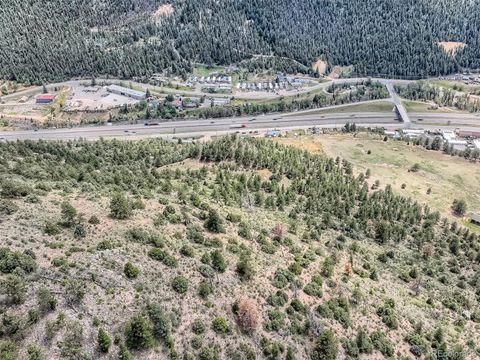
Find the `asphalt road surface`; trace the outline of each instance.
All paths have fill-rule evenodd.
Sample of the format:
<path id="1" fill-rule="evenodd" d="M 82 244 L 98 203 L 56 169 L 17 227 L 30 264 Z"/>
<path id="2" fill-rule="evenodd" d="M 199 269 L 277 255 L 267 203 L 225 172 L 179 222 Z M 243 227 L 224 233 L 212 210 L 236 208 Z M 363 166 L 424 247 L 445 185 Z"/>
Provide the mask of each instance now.
<path id="1" fill-rule="evenodd" d="M 69 128 L 4 132 L 0 132 L 0 140 L 24 140 L 28 139 L 61 140 L 84 138 L 93 140 L 102 137 L 112 137 L 141 136 L 146 137 L 150 136 L 190 134 L 211 134 L 228 132 L 233 133 L 237 132 L 245 133 L 276 128 L 280 129 L 296 127 L 301 128 L 317 126 L 343 126 L 347 121 L 368 126 L 380 126 L 385 124 L 394 125 L 401 125 L 395 118 L 394 113 L 372 113 L 354 114 L 343 113 L 339 114 L 312 115 L 302 114 L 285 118 L 281 115 L 269 115 L 254 117 L 232 118 L 170 121 L 147 126 L 143 124 L 100 126 Z"/>
<path id="2" fill-rule="evenodd" d="M 395 113 L 366 112 L 362 113 L 311 113 L 314 111 L 306 111 L 288 114 L 276 114 L 235 118 L 180 120 L 161 122 L 156 125 L 145 126 L 144 124 L 112 125 L 55 129 L 15 131 L 0 132 L 0 141 L 31 140 L 68 140 L 81 138 L 91 140 L 102 138 L 136 138 L 162 136 L 178 136 L 211 135 L 229 133 L 251 133 L 263 131 L 270 129 L 298 129 L 312 127 L 342 127 L 347 122 L 367 127 L 404 128 L 405 124 L 397 120 Z M 467 130 L 480 130 L 475 124 L 480 125 L 480 118 L 474 115 L 464 114 L 431 114 L 427 113 L 423 114 L 416 113 L 414 119 L 423 119 L 410 124 L 409 128 L 440 129 L 453 129 L 457 127 Z"/>

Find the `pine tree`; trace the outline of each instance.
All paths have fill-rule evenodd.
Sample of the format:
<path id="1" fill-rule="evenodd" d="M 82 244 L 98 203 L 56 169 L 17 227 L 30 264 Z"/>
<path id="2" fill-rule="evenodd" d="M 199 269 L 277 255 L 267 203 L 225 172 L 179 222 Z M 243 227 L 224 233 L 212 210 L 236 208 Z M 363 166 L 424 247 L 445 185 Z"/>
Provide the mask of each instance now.
<path id="1" fill-rule="evenodd" d="M 132 207 L 129 201 L 124 194 L 116 192 L 112 197 L 110 203 L 110 213 L 112 218 L 117 219 L 125 219 L 129 218 L 132 214 Z"/>
<path id="2" fill-rule="evenodd" d="M 100 351 L 106 353 L 108 352 L 111 345 L 112 341 L 107 332 L 101 328 L 100 328 L 98 332 L 97 340 L 99 347 Z"/>
<path id="3" fill-rule="evenodd" d="M 141 316 L 136 316 L 131 319 L 127 325 L 125 330 L 126 344 L 130 349 L 144 349 L 152 347 L 154 342 L 150 327 L 145 319 Z"/>
<path id="4" fill-rule="evenodd" d="M 337 356 L 338 350 L 338 342 L 334 334 L 331 330 L 327 329 L 318 336 L 315 342 L 315 345 L 311 354 L 311 360 L 335 360 Z"/>

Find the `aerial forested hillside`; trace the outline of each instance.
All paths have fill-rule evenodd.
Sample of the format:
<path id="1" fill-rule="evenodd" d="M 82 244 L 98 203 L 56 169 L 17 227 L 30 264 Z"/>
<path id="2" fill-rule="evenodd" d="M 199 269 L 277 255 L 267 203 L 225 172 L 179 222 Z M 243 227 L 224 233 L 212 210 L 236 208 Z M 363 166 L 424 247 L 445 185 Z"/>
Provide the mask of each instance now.
<path id="1" fill-rule="evenodd" d="M 77 142 L 21 142 L 0 144 L 0 359 L 197 359 L 201 360 L 242 359 L 332 360 L 339 359 L 473 359 L 479 356 L 480 245 L 478 236 L 413 200 L 396 195 L 389 186 L 380 186 L 368 173 L 355 175 L 350 162 L 316 155 L 263 140 L 226 137 L 204 144 L 171 144 L 161 140 Z"/>
<path id="2" fill-rule="evenodd" d="M 227 64 L 249 58 L 255 54 L 274 54 L 294 59 L 308 66 L 318 58 L 326 59 L 330 65 L 354 65 L 356 74 L 392 76 L 425 76 L 451 72 L 463 68 L 480 68 L 480 2 L 463 0 L 397 0 L 229 0 L 219 1 L 209 0 L 107 0 L 39 1 L 4 0 L 0 11 L 1 28 L 0 33 L 0 76 L 12 80 L 40 82 L 62 79 L 67 77 L 106 74 L 122 77 L 143 76 L 162 70 L 183 74 L 189 70 L 192 61 L 207 63 Z M 467 44 L 454 56 L 447 54 L 437 46 L 439 41 L 455 41 Z"/>

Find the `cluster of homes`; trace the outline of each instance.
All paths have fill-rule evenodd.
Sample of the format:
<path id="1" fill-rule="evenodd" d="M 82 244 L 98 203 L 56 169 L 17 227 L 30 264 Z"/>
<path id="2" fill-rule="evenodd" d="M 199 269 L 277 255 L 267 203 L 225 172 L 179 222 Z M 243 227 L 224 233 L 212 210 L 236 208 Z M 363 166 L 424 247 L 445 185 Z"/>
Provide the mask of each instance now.
<path id="1" fill-rule="evenodd" d="M 174 107 L 178 111 L 182 111 L 188 109 L 192 109 L 201 107 L 224 106 L 229 105 L 232 101 L 228 98 L 213 97 L 207 98 L 203 98 L 198 97 L 186 96 L 175 95 L 172 101 L 167 101 L 170 105 Z M 149 104 L 151 104 L 153 100 L 149 99 Z"/>
<path id="2" fill-rule="evenodd" d="M 200 84 L 203 91 L 213 90 L 216 91 L 222 91 L 231 92 L 232 88 L 232 77 L 228 75 L 218 74 L 213 74 L 209 76 L 193 76 L 187 80 L 186 85 L 192 87 L 196 85 L 196 84 Z"/>
<path id="3" fill-rule="evenodd" d="M 405 137 L 410 139 L 414 139 L 419 137 L 428 136 L 434 138 L 439 136 L 455 150 L 460 151 L 466 150 L 467 148 L 480 150 L 480 131 L 474 131 L 458 130 L 452 131 L 448 130 L 434 131 L 426 131 L 422 129 L 405 129 L 398 131 L 385 131 L 385 135 L 397 138 Z"/>
<path id="4" fill-rule="evenodd" d="M 291 76 L 287 76 L 279 71 L 274 81 L 264 82 L 240 82 L 236 84 L 236 89 L 244 91 L 275 91 L 283 89 L 287 90 L 292 89 L 299 88 L 304 86 L 310 82 L 310 80 Z"/>
<path id="5" fill-rule="evenodd" d="M 480 75 L 474 75 L 466 73 L 462 74 L 455 74 L 452 78 L 457 81 L 462 81 L 466 84 L 469 85 L 473 85 L 480 84 Z M 447 78 L 442 78 L 441 76 L 440 80 L 445 79 L 449 79 Z"/>

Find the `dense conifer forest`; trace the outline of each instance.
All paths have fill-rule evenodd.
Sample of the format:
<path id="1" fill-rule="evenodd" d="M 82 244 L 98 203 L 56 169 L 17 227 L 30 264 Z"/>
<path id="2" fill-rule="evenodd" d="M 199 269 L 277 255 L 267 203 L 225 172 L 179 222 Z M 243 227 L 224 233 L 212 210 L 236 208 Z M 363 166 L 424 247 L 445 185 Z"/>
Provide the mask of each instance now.
<path id="1" fill-rule="evenodd" d="M 60 0 L 47 2 L 38 0 L 4 0 L 0 10 L 0 76 L 5 79 L 36 83 L 47 82 L 82 76 L 109 75 L 122 78 L 143 77 L 162 71 L 185 75 L 191 70 L 192 63 L 221 64 L 237 63 L 249 59 L 255 54 L 275 55 L 299 61 L 299 65 L 283 67 L 303 71 L 318 59 L 326 60 L 330 67 L 336 65 L 353 65 L 355 75 L 420 77 L 443 74 L 470 68 L 480 68 L 480 2 L 463 0 L 403 0 L 399 1 L 381 0 L 227 0 L 219 2 L 212 0 L 174 0 L 168 3 L 163 0 Z M 467 44 L 454 55 L 448 54 L 437 45 L 442 41 L 455 41 Z M 259 68 L 265 66 L 264 62 L 256 62 Z"/>

